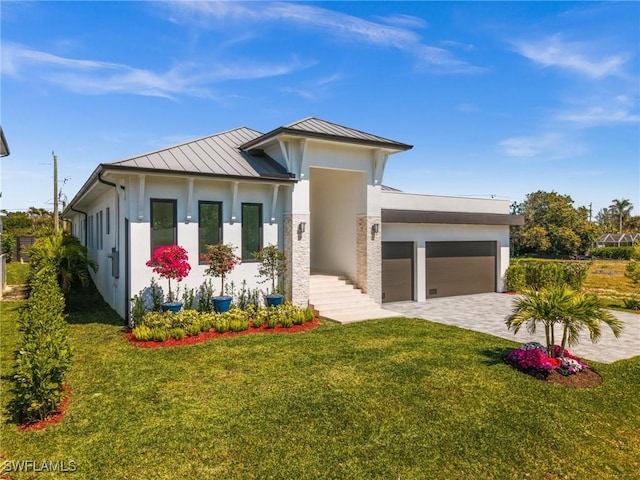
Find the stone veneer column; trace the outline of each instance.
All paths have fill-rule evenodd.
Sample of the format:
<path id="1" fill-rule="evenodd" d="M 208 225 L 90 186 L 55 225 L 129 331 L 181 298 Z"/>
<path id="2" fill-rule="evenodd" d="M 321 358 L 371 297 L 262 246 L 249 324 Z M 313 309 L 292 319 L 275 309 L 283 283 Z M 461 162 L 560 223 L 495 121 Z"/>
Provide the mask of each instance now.
<path id="1" fill-rule="evenodd" d="M 357 256 L 357 277 L 356 281 L 357 285 L 375 301 L 380 304 L 382 300 L 382 267 L 381 218 L 377 217 L 361 215 L 357 217 L 357 248 L 356 252 Z M 372 229 L 374 224 L 378 224 L 379 233 L 373 234 Z"/>
<path id="2" fill-rule="evenodd" d="M 284 250 L 287 260 L 287 271 L 285 275 L 285 297 L 297 306 L 304 307 L 308 306 L 310 282 L 310 214 L 293 214 L 289 213 L 284 215 Z M 305 233 L 298 233 L 299 226 L 303 221 L 306 224 Z"/>

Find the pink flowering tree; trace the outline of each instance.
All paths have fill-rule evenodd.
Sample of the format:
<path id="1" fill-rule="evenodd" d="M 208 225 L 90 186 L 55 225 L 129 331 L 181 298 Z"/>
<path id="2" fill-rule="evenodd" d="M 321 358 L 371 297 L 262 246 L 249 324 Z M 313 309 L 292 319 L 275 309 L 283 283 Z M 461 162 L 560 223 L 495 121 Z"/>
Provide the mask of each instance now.
<path id="1" fill-rule="evenodd" d="M 224 296 L 225 286 L 225 276 L 233 270 L 237 264 L 241 263 L 241 259 L 234 254 L 235 248 L 230 244 L 225 244 L 219 243 L 217 244 L 207 246 L 207 252 L 201 256 L 209 265 L 205 273 L 214 277 L 221 277 L 221 285 L 220 296 Z"/>
<path id="2" fill-rule="evenodd" d="M 154 252 L 151 259 L 145 263 L 147 266 L 152 267 L 154 272 L 158 274 L 163 278 L 168 279 L 168 302 L 172 304 L 175 300 L 171 287 L 171 279 L 181 282 L 189 274 L 191 267 L 188 261 L 188 255 L 184 248 L 177 245 L 168 245 L 157 248 Z"/>

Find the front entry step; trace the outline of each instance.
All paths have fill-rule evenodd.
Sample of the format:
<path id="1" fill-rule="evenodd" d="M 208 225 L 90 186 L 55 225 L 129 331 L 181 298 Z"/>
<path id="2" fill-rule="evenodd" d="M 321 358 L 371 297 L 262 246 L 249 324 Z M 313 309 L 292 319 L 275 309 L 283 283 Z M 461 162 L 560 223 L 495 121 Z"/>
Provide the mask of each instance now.
<path id="1" fill-rule="evenodd" d="M 312 274 L 310 278 L 310 288 L 309 303 L 317 316 L 342 323 L 348 323 L 372 319 L 399 317 L 397 313 L 384 309 L 367 295 L 350 283 L 346 278 L 337 276 L 320 274 Z"/>

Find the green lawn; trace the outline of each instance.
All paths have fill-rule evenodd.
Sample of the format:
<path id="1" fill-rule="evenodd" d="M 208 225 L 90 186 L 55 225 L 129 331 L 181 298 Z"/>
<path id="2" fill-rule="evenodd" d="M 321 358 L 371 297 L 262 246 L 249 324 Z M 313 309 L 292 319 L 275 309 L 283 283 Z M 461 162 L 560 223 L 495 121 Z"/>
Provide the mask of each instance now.
<path id="1" fill-rule="evenodd" d="M 64 422 L 39 432 L 21 433 L 7 420 L 12 353 L 19 339 L 16 329 L 18 303 L 2 302 L 1 384 L 3 417 L 0 451 L 1 460 L 74 461 L 78 470 L 73 474 L 42 474 L 42 478 L 115 479 L 290 479 L 587 479 L 635 479 L 640 468 L 640 357 L 607 365 L 590 362 L 605 378 L 600 387 L 581 390 L 553 386 L 514 371 L 500 361 L 500 355 L 516 345 L 509 341 L 427 321 L 401 319 L 358 323 L 344 326 L 324 322 L 318 329 L 298 334 L 260 334 L 221 339 L 193 346 L 164 349 L 137 349 L 125 341 L 119 317 L 87 294 L 70 306 L 71 338 L 77 353 L 68 378 L 72 396 Z M 12 474 L 14 479 L 32 478 L 31 474 Z"/>
<path id="2" fill-rule="evenodd" d="M 27 283 L 27 279 L 29 270 L 29 263 L 12 262 L 8 262 L 6 265 L 7 268 L 6 273 L 6 281 L 7 285 L 22 285 Z"/>

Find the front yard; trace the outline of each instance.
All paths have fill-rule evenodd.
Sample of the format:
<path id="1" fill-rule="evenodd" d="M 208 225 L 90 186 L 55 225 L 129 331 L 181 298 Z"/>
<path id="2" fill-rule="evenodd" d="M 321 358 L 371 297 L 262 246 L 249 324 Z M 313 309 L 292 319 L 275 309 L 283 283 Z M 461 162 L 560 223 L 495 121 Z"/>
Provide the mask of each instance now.
<path id="1" fill-rule="evenodd" d="M 604 384 L 592 389 L 568 389 L 541 382 L 507 367 L 499 357 L 515 345 L 510 341 L 426 321 L 398 319 L 366 322 L 344 326 L 326 323 L 314 330 L 296 334 L 254 335 L 220 339 L 192 346 L 154 349 L 135 348 L 124 339 L 120 319 L 98 300 L 85 296 L 70 303 L 71 340 L 77 351 L 68 378 L 72 394 L 63 423 L 40 431 L 20 433 L 7 417 L 13 351 L 18 342 L 16 321 L 19 302 L 3 302 L 1 369 L 3 420 L 0 453 L 3 463 L 21 460 L 75 462 L 74 478 L 146 479 L 205 478 L 366 478 L 485 479 L 522 478 L 569 479 L 632 479 L 640 469 L 640 424 L 640 357 L 607 365 L 588 362 L 604 376 Z M 32 478 L 33 473 L 11 473 L 11 478 Z M 43 478 L 64 477 L 69 473 L 42 474 Z"/>

